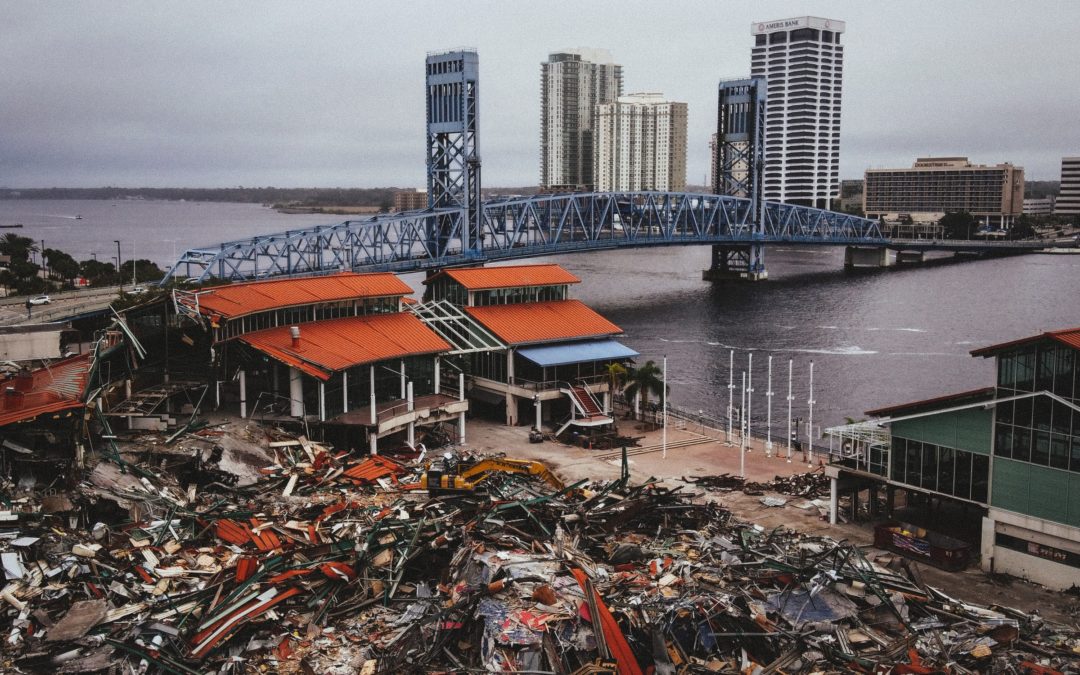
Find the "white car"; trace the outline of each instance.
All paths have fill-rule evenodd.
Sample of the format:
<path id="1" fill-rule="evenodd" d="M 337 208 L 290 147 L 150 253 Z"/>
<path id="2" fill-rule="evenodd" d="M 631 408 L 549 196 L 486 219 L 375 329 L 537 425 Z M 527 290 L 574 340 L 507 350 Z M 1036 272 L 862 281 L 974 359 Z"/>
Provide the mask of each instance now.
<path id="1" fill-rule="evenodd" d="M 132 294 L 137 294 L 135 295 L 147 293 L 149 291 L 146 287 L 139 285 L 141 286 L 134 286 L 130 292 Z"/>
<path id="2" fill-rule="evenodd" d="M 29 299 L 29 303 L 32 305 L 45 305 L 51 303 L 51 298 L 47 295 L 40 295 Z"/>

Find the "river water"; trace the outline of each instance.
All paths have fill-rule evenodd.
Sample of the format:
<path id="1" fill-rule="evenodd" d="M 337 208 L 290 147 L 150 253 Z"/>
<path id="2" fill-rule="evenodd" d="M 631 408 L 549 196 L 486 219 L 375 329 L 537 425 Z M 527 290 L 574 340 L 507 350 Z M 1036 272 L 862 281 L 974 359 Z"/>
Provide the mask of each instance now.
<path id="1" fill-rule="evenodd" d="M 753 351 L 752 419 L 762 434 L 767 413 L 767 361 L 773 357 L 773 428 L 786 426 L 788 361 L 793 368 L 793 415 L 808 419 L 810 362 L 814 361 L 814 427 L 842 423 L 845 417 L 862 418 L 864 410 L 990 385 L 993 379 L 992 362 L 969 356 L 970 349 L 1047 330 L 1080 326 L 1080 255 L 1036 255 L 852 275 L 842 271 L 843 249 L 778 247 L 767 250 L 768 282 L 719 285 L 702 281 L 700 271 L 708 265 L 709 247 L 680 247 L 582 253 L 553 258 L 583 279 L 572 293 L 625 329 L 624 342 L 642 354 L 641 360 L 668 358 L 668 377 L 673 404 L 724 418 L 728 402 L 729 356 L 734 349 L 736 405 L 742 374 Z M 83 259 L 95 252 L 100 260 L 112 260 L 119 239 L 125 261 L 135 254 L 167 266 L 182 249 L 343 219 L 337 216 L 280 214 L 259 205 L 144 201 L 0 201 L 0 224 L 24 223 L 16 232 Z M 421 275 L 406 275 L 406 280 L 417 288 Z"/>

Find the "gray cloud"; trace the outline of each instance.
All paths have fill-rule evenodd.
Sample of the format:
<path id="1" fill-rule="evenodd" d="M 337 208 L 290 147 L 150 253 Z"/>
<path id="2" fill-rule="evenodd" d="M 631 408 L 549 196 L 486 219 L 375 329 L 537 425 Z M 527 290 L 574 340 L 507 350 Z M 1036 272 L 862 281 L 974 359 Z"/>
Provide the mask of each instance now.
<path id="1" fill-rule="evenodd" d="M 524 185 L 538 182 L 539 65 L 549 51 L 578 44 L 609 48 L 624 66 L 627 91 L 658 90 L 690 105 L 688 178 L 700 182 L 707 171 L 708 137 L 715 124 L 716 81 L 748 72 L 751 21 L 812 13 L 847 21 L 841 173 L 854 178 L 869 166 L 907 165 L 919 154 L 961 154 L 983 163 L 1010 161 L 1025 166 L 1029 178 L 1056 179 L 1061 156 L 1080 153 L 1080 55 L 1072 32 L 1080 19 L 1080 3 L 953 2 L 866 3 L 850 0 L 810 5 L 806 3 L 505 2 L 167 3 L 105 2 L 55 3 L 0 2 L 0 185 L 20 187 L 62 185 L 421 185 L 423 181 L 423 60 L 426 51 L 466 45 L 481 50 L 481 145 L 485 185 Z"/>

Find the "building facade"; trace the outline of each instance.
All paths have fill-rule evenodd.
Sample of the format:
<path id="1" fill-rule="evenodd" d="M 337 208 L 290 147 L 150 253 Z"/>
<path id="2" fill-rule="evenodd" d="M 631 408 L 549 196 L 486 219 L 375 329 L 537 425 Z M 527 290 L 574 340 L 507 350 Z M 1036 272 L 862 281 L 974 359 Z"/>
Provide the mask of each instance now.
<path id="1" fill-rule="evenodd" d="M 877 420 L 845 426 L 849 434 L 827 432 L 853 441 L 860 451 L 834 460 L 827 472 L 838 481 L 884 484 L 891 506 L 894 491 L 903 491 L 911 502 L 935 502 L 974 510 L 982 517 L 978 540 L 982 569 L 1024 577 L 1054 589 L 1068 589 L 1080 576 L 1080 327 L 1045 333 L 972 351 L 972 356 L 995 359 L 996 380 L 986 388 L 867 412 Z M 873 440 L 874 432 L 884 429 L 884 436 Z"/>
<path id="2" fill-rule="evenodd" d="M 596 106 L 615 102 L 622 93 L 622 67 L 614 62 L 608 50 L 577 48 L 551 53 L 547 61 L 541 64 L 541 188 L 546 191 L 585 190 L 594 188 L 593 150 Z"/>
<path id="3" fill-rule="evenodd" d="M 1080 215 L 1080 156 L 1064 157 L 1062 161 L 1060 192 L 1055 207 L 1054 213 L 1064 215 Z"/>
<path id="4" fill-rule="evenodd" d="M 911 168 L 897 169 L 872 169 L 865 172 L 863 209 L 867 218 L 895 219 L 899 214 L 931 216 L 939 218 L 946 213 L 965 211 L 973 215 L 985 226 L 1006 229 L 1023 211 L 1024 169 L 1007 163 L 990 166 L 971 164 L 966 157 L 928 157 L 917 159 Z"/>
<path id="5" fill-rule="evenodd" d="M 638 93 L 622 97 L 613 103 L 597 105 L 596 113 L 594 152 L 595 186 L 596 191 L 634 191 L 638 190 L 681 191 L 686 187 L 687 103 L 666 101 L 661 93 Z"/>
<path id="6" fill-rule="evenodd" d="M 420 210 L 426 209 L 428 205 L 427 191 L 423 190 L 399 190 L 394 192 L 393 197 L 393 209 L 398 212 Z"/>
<path id="7" fill-rule="evenodd" d="M 1043 198 L 1025 198 L 1023 201 L 1022 213 L 1028 215 L 1049 215 L 1053 213 L 1055 201 L 1053 197 L 1045 197 Z"/>
<path id="8" fill-rule="evenodd" d="M 845 22 L 816 17 L 804 16 L 789 19 L 757 22 L 750 27 L 755 41 L 752 49 L 751 76 L 768 78 L 764 180 L 764 199 L 827 209 L 838 192 L 843 47 L 841 37 L 845 30 Z"/>

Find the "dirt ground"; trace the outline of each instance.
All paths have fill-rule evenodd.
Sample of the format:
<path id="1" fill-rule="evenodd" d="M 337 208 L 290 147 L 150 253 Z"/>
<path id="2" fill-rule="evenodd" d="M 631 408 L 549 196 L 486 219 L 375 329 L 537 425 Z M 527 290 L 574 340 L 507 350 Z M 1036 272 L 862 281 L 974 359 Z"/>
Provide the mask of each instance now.
<path id="1" fill-rule="evenodd" d="M 816 508 L 800 509 L 795 504 L 805 504 L 805 499 L 771 495 L 789 499 L 783 507 L 765 507 L 758 496 L 751 496 L 738 492 L 715 492 L 699 489 L 682 479 L 688 477 L 741 473 L 739 446 L 724 444 L 725 432 L 691 425 L 677 428 L 674 422 L 668 429 L 668 449 L 665 457 L 662 451 L 662 432 L 634 429 L 633 436 L 645 436 L 638 449 L 631 449 L 629 465 L 633 482 L 641 482 L 649 478 L 660 479 L 668 488 L 682 487 L 684 491 L 717 501 L 741 519 L 758 524 L 768 529 L 779 527 L 846 540 L 863 547 L 869 557 L 885 553 L 872 547 L 874 527 L 869 523 L 847 523 L 831 526 Z M 617 451 L 588 450 L 552 442 L 528 443 L 528 426 L 511 427 L 488 421 L 475 419 L 469 421 L 465 447 L 484 452 L 503 452 L 508 456 L 543 461 L 567 483 L 585 479 L 612 479 L 620 476 L 621 460 Z M 930 566 L 913 563 L 925 582 L 956 598 L 983 604 L 999 604 L 1027 611 L 1037 610 L 1048 620 L 1073 624 L 1080 618 L 1080 598 L 1052 591 L 1019 579 L 992 577 L 973 565 L 963 572 L 952 573 Z M 813 464 L 799 452 L 790 462 L 774 453 L 767 457 L 764 440 L 756 438 L 745 458 L 745 473 L 748 480 L 764 482 L 779 476 L 805 472 L 819 467 L 820 459 L 815 457 Z M 693 440 L 702 442 L 680 447 L 670 446 Z M 620 429 L 627 434 L 629 422 L 620 422 Z M 776 450 L 785 451 L 783 443 L 776 441 Z M 639 449 L 652 450 L 634 454 Z"/>

